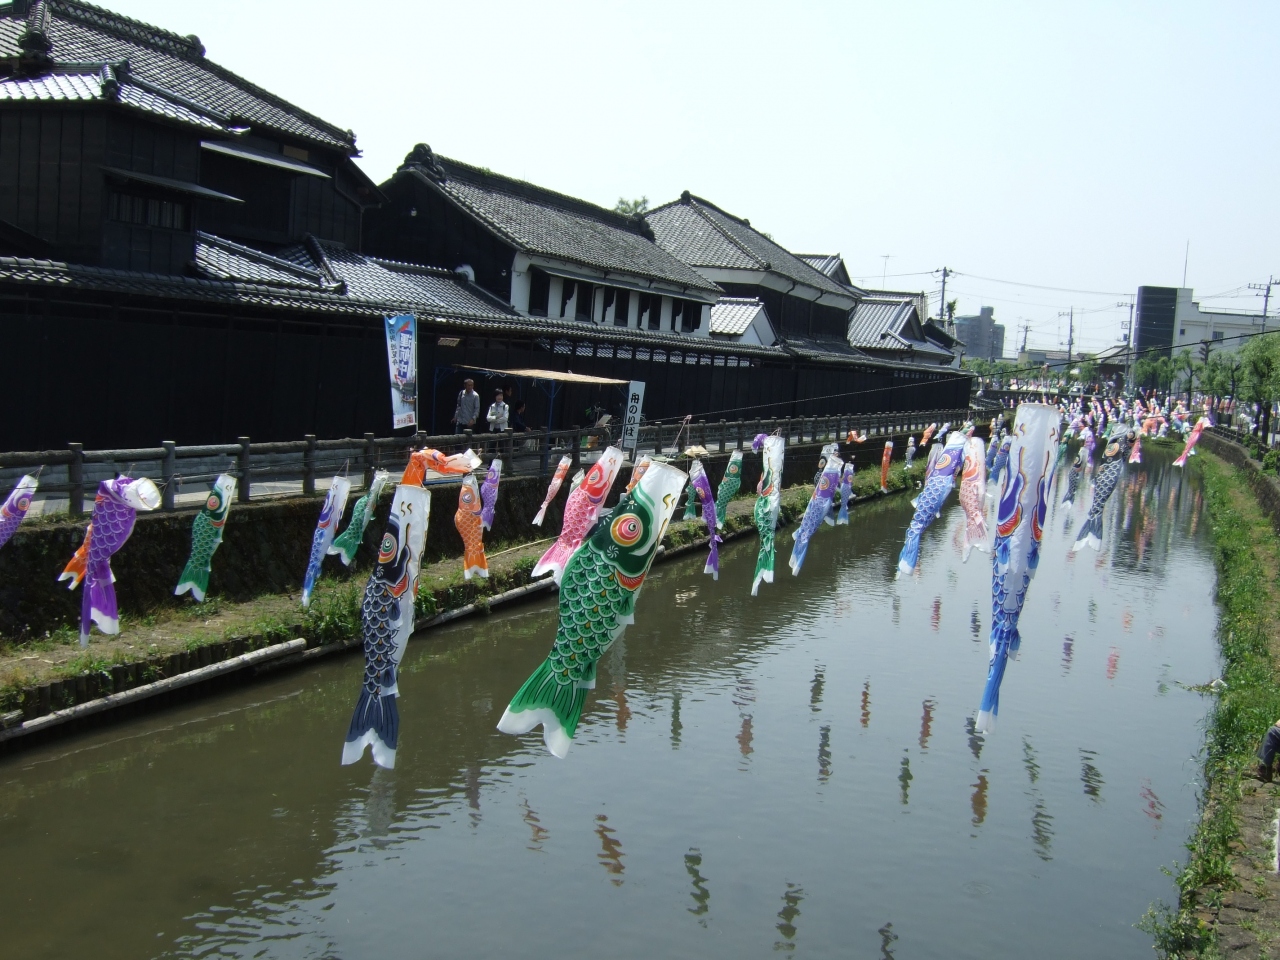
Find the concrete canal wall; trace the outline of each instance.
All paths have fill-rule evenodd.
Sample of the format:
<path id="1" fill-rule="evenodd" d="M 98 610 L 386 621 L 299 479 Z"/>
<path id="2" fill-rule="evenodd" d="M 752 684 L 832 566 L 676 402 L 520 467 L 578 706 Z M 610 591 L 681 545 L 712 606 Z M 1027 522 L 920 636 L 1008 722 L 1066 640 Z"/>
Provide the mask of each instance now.
<path id="1" fill-rule="evenodd" d="M 300 589 L 323 496 L 233 505 L 210 577 L 210 595 L 242 603 L 267 594 L 292 594 Z M 71 592 L 57 578 L 83 540 L 88 516 L 75 520 L 25 522 L 0 554 L 0 638 L 20 643 L 79 623 L 80 591 Z M 112 560 L 120 608 L 126 617 L 138 617 L 190 605 L 192 600 L 172 593 L 190 552 L 192 522 L 196 509 L 163 514 L 141 514 L 129 541 Z M 490 551 L 559 534 L 567 491 L 561 490 L 540 528 L 529 523 L 546 494 L 546 481 L 532 477 L 504 477 L 492 531 L 485 536 Z M 433 486 L 433 516 L 424 553 L 424 565 L 462 554 L 461 540 L 453 524 L 459 484 Z M 344 569 L 336 558 L 325 560 L 324 573 L 341 578 L 359 575 L 371 567 L 393 490 L 386 490 L 378 516 L 366 530 L 362 548 L 351 570 Z M 811 482 L 822 443 L 789 446 L 784 471 L 784 486 Z M 842 444 L 843 455 L 854 459 L 859 470 L 879 468 L 884 443 L 878 437 L 863 444 Z M 743 458 L 742 494 L 753 492 L 760 476 L 761 460 L 748 449 Z M 704 458 L 714 482 L 718 482 L 730 454 L 716 450 Z M 895 437 L 895 459 L 901 461 L 906 437 Z M 615 504 L 625 484 L 619 482 L 610 493 L 609 504 Z M 348 511 L 360 494 L 353 490 Z"/>

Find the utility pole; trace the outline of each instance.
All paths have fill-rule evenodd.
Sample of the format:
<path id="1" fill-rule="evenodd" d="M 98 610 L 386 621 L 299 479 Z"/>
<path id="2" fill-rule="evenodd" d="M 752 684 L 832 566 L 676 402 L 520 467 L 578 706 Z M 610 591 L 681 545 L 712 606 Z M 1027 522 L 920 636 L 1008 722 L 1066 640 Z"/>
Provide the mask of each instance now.
<path id="1" fill-rule="evenodd" d="M 1069 311 L 1069 329 L 1067 353 L 1067 367 L 1070 368 L 1072 362 L 1073 342 L 1073 317 L 1074 309 L 1072 306 Z"/>
<path id="2" fill-rule="evenodd" d="M 939 321 L 945 330 L 945 322 L 946 300 L 945 294 L 946 290 L 946 282 L 950 272 L 947 267 L 943 266 L 941 273 L 942 277 L 941 284 L 941 296 L 939 308 Z"/>
<path id="3" fill-rule="evenodd" d="M 1134 301 L 1131 300 L 1128 305 L 1129 309 L 1129 318 L 1126 335 L 1126 363 L 1125 386 L 1129 389 L 1132 385 L 1132 369 L 1134 352 L 1133 349 L 1133 341 L 1136 334 L 1133 324 L 1133 320 L 1135 305 Z"/>
<path id="4" fill-rule="evenodd" d="M 1022 325 L 1023 331 L 1022 341 L 1020 351 L 1021 353 L 1025 353 L 1027 348 L 1027 338 L 1029 331 L 1029 321 L 1024 321 Z"/>
<path id="5" fill-rule="evenodd" d="M 1069 320 L 1069 329 L 1067 349 L 1066 368 L 1067 372 L 1069 372 L 1072 360 L 1073 348 L 1073 338 L 1074 326 L 1073 321 L 1074 307 L 1071 307 L 1068 312 L 1059 312 L 1058 317 L 1068 316 Z"/>
<path id="6" fill-rule="evenodd" d="M 1262 333 L 1266 331 L 1266 322 L 1268 317 L 1269 295 L 1271 287 L 1277 285 L 1280 281 L 1276 281 L 1273 274 L 1265 284 L 1252 283 L 1248 284 L 1249 289 L 1263 290 L 1264 300 L 1264 309 L 1262 319 Z"/>

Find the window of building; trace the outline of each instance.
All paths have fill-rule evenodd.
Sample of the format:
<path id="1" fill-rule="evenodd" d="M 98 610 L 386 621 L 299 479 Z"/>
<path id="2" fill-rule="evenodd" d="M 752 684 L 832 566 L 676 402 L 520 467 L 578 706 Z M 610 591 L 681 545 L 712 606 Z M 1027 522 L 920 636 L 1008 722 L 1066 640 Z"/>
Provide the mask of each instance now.
<path id="1" fill-rule="evenodd" d="M 593 307 L 595 287 L 591 284 L 583 282 L 576 283 L 577 292 L 575 318 L 579 320 L 589 321 L 593 320 Z"/>
<path id="2" fill-rule="evenodd" d="M 616 359 L 632 359 L 632 347 L 620 345 L 616 347 Z"/>
<path id="3" fill-rule="evenodd" d="M 1183 337 L 1186 333 L 1186 329 L 1184 328 L 1180 328 L 1179 331 L 1179 335 Z"/>
<path id="4" fill-rule="evenodd" d="M 536 268 L 530 268 L 530 291 L 528 312 L 531 316 L 547 317 L 550 288 L 550 278 L 548 274 Z"/>
<path id="5" fill-rule="evenodd" d="M 131 224 L 183 231 L 188 230 L 190 221 L 188 208 L 185 202 L 153 197 L 147 197 L 121 191 L 113 191 L 110 195 L 109 217 L 113 220 Z"/>
<path id="6" fill-rule="evenodd" d="M 661 314 L 661 297 L 650 294 L 641 294 L 639 304 L 640 326 L 653 330 L 660 330 Z"/>
<path id="7" fill-rule="evenodd" d="M 667 353 L 663 350 L 656 350 L 652 352 L 652 358 L 654 362 L 666 362 L 667 358 Z"/>
<path id="8" fill-rule="evenodd" d="M 676 301 L 672 311 L 677 306 L 681 308 L 680 323 L 679 330 L 686 333 L 692 333 L 699 329 L 701 321 L 701 303 L 694 301 Z"/>
<path id="9" fill-rule="evenodd" d="M 575 282 L 565 280 L 562 285 L 562 293 L 556 317 L 565 317 L 567 308 L 569 304 L 573 299 L 576 286 Z"/>
<path id="10" fill-rule="evenodd" d="M 1218 341 L 1224 339 L 1224 333 L 1220 331 L 1216 331 L 1212 333 L 1212 341 Z"/>
<path id="11" fill-rule="evenodd" d="M 637 347 L 635 351 L 635 359 L 645 361 L 650 360 L 650 353 L 649 348 Z"/>
<path id="12" fill-rule="evenodd" d="M 614 326 L 627 326 L 629 317 L 630 295 L 630 291 L 624 290 L 616 290 L 614 293 Z"/>

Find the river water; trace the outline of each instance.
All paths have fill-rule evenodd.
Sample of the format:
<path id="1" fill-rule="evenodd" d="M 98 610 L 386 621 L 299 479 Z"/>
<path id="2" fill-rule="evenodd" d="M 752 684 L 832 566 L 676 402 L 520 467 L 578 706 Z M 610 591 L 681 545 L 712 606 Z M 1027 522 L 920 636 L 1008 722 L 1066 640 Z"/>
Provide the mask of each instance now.
<path id="1" fill-rule="evenodd" d="M 1184 688 L 1217 676 L 1213 575 L 1196 472 L 1172 470 L 1169 456 L 1149 450 L 1144 466 L 1131 468 L 1107 509 L 1102 553 L 1069 551 L 1089 498 L 1049 516 L 1041 564 L 1022 617 L 1023 651 L 1007 671 L 996 732 L 981 738 L 971 728 L 987 671 L 990 555 L 961 560 L 956 498 L 924 537 L 918 574 L 895 580 L 895 562 L 912 508 L 901 495 L 854 510 L 851 525 L 820 532 L 799 578 L 784 574 L 751 599 L 754 539 L 726 546 L 719 583 L 702 574 L 702 554 L 656 567 L 639 601 L 636 623 L 606 657 L 568 760 L 546 755 L 539 736 L 507 737 L 493 728 L 507 701 L 549 649 L 556 620 L 550 600 L 439 629 L 411 643 L 401 677 L 401 747 L 395 771 L 337 764 L 363 664 L 353 656 L 0 761 L 0 939 L 5 957 L 733 957 L 1150 957 L 1150 939 L 1132 927 L 1151 902 L 1177 893 L 1160 868 L 1181 858 L 1196 816 L 1197 756 L 1208 699 Z"/>

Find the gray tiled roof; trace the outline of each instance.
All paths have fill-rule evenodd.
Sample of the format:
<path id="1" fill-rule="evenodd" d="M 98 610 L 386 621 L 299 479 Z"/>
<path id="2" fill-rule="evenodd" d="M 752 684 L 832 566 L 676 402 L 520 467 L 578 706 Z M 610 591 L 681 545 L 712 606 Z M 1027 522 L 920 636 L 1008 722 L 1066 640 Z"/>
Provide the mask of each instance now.
<path id="1" fill-rule="evenodd" d="M 741 298 L 723 297 L 711 308 L 710 333 L 733 336 L 739 336 L 745 333 L 757 316 L 764 308 L 763 304 L 758 298 Z"/>
<path id="2" fill-rule="evenodd" d="M 910 319 L 918 314 L 917 302 L 911 298 L 869 298 L 861 301 L 851 315 L 848 330 L 848 341 L 855 347 L 866 350 L 905 351 L 909 349 L 918 354 L 949 358 L 953 356 L 951 352 L 925 339 L 917 339 L 911 334 Z"/>
<path id="3" fill-rule="evenodd" d="M 51 17 L 48 32 L 54 69 L 74 65 L 95 73 L 102 65 L 117 66 L 127 61 L 127 68 L 119 72 L 122 102 L 160 112 L 177 119 L 220 129 L 232 124 L 265 129 L 354 154 L 354 142 L 347 133 L 296 107 L 206 59 L 198 39 L 178 35 L 76 0 L 45 0 Z M 0 58 L 17 58 L 22 52 L 18 42 L 28 26 L 24 17 L 16 16 L 10 10 L 0 16 Z M 83 80 L 68 84 L 46 80 L 38 90 L 42 98 L 87 99 L 88 89 Z"/>
<path id="4" fill-rule="evenodd" d="M 915 304 L 909 299 L 867 299 L 860 301 L 850 317 L 848 332 L 849 342 L 856 347 L 879 348 L 892 348 L 895 342 L 900 342 L 904 347 L 907 341 L 900 336 L 901 330 L 915 311 Z"/>
<path id="5" fill-rule="evenodd" d="M 419 177 L 520 250 L 527 253 L 635 277 L 648 278 L 691 289 L 704 295 L 720 292 L 718 286 L 652 241 L 644 224 L 587 202 L 439 156 L 435 173 L 415 161 L 412 153 L 401 169 Z"/>
<path id="6" fill-rule="evenodd" d="M 71 67 L 36 77 L 21 77 L 9 76 L 0 78 L 0 100 L 88 101 L 112 99 L 126 106 L 169 119 L 202 127 L 210 131 L 229 132 L 228 126 L 184 104 L 173 101 L 129 82 L 120 82 L 113 96 L 104 90 L 102 71 Z"/>
<path id="7" fill-rule="evenodd" d="M 677 200 L 650 211 L 646 216 L 659 244 L 684 261 L 698 267 L 768 271 L 828 293 L 851 297 L 852 292 L 782 247 L 752 227 L 748 221 L 730 215 L 707 201 L 686 192 Z"/>
<path id="8" fill-rule="evenodd" d="M 694 338 L 674 333 L 601 326 L 575 321 L 523 317 L 450 271 L 365 257 L 313 238 L 274 257 L 210 235 L 198 235 L 196 262 L 202 277 L 160 275 L 27 258 L 0 257 L 0 283 L 241 305 L 353 317 L 373 318 L 412 311 L 426 323 L 491 336 L 516 335 L 630 344 L 662 349 L 762 357 L 783 355 L 780 348 Z M 309 277 L 324 277 L 321 281 L 309 285 Z"/>
<path id="9" fill-rule="evenodd" d="M 829 255 L 797 254 L 797 257 L 827 276 L 831 278 L 843 262 L 840 254 Z"/>

